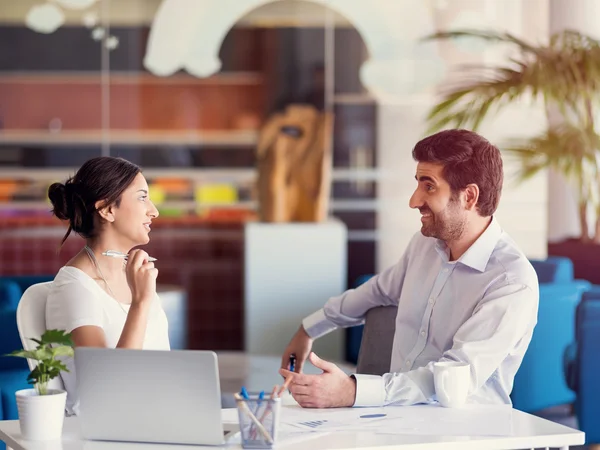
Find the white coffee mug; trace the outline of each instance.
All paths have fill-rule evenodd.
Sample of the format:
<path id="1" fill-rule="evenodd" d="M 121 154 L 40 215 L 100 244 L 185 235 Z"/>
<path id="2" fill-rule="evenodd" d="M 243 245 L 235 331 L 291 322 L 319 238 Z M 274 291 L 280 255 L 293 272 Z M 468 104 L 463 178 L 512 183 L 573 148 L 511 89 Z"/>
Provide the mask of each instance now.
<path id="1" fill-rule="evenodd" d="M 437 398 L 439 403 L 444 407 L 457 408 L 464 405 L 467 398 L 470 381 L 470 364 L 461 362 L 445 361 L 443 362 L 438 362 L 434 364 L 434 381 Z"/>

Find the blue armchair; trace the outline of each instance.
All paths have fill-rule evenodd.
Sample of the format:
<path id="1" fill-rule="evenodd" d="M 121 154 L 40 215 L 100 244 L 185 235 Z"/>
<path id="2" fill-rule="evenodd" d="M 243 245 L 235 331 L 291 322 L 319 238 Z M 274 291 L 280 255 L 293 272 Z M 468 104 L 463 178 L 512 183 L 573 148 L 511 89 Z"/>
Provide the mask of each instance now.
<path id="1" fill-rule="evenodd" d="M 22 347 L 16 323 L 16 310 L 1 309 L 0 314 L 0 412 L 0 419 L 7 420 L 17 419 L 18 418 L 14 394 L 17 390 L 30 387 L 27 382 L 27 376 L 29 373 L 28 365 L 25 359 L 5 356 L 7 354 Z"/>
<path id="2" fill-rule="evenodd" d="M 24 359 L 4 356 L 4 355 L 22 347 L 16 323 L 16 308 L 24 290 L 32 284 L 53 279 L 47 276 L 16 276 L 12 277 L 0 277 L 0 420 L 12 420 L 18 418 L 16 402 L 14 395 L 15 391 L 30 387 L 26 380 L 29 372 L 27 363 Z M 4 448 L 0 443 L 0 449 Z"/>
<path id="3" fill-rule="evenodd" d="M 575 337 L 575 314 L 583 295 L 592 285 L 586 281 L 573 279 L 573 265 L 570 259 L 563 257 L 549 257 L 544 260 L 530 260 L 538 276 L 540 291 L 538 321 L 530 345 L 520 368 L 515 377 L 513 390 L 511 396 L 515 408 L 528 412 L 534 412 L 557 405 L 573 403 L 576 397 L 566 383 L 564 375 L 563 354 Z"/>
<path id="4" fill-rule="evenodd" d="M 575 312 L 584 292 L 589 289 L 589 283 L 582 281 L 573 281 L 569 283 L 540 283 L 540 292 L 538 320 L 531 342 L 520 367 L 515 377 L 511 398 L 515 408 L 527 412 L 535 412 L 553 406 L 572 403 L 575 399 L 575 395 L 568 387 L 564 377 L 562 356 L 565 349 L 572 342 L 575 335 Z"/>
<path id="5" fill-rule="evenodd" d="M 574 269 L 572 261 L 565 257 L 550 256 L 543 260 L 532 259 L 530 261 L 536 272 L 540 284 L 553 283 L 568 283 L 573 281 L 574 277 Z"/>
<path id="6" fill-rule="evenodd" d="M 15 396 L 15 392 L 21 389 L 25 389 L 31 387 L 27 382 L 27 377 L 29 373 L 29 369 L 26 360 L 19 358 L 3 356 L 17 349 L 21 348 L 21 343 L 16 324 L 16 311 L 6 308 L 0 309 L 0 420 L 14 420 L 18 419 L 18 414 Z M 0 450 L 6 450 L 5 444 L 0 441 Z"/>
<path id="7" fill-rule="evenodd" d="M 598 382 L 598 375 L 600 371 L 600 360 L 598 356 L 600 351 L 600 286 L 594 286 L 582 296 L 582 300 L 577 309 L 575 322 L 576 332 L 576 341 L 565 350 L 565 378 L 570 388 L 576 393 L 575 410 L 578 420 L 579 428 L 586 433 L 586 444 L 600 444 L 600 386 Z"/>

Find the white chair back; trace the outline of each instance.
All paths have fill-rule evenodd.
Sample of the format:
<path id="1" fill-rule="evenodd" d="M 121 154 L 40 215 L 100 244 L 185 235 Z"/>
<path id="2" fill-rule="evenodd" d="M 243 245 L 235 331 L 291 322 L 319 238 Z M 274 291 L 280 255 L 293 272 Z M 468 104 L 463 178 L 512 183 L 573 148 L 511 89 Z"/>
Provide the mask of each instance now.
<path id="1" fill-rule="evenodd" d="M 37 344 L 30 339 L 40 339 L 42 334 L 46 331 L 46 303 L 52 282 L 43 282 L 28 287 L 23 294 L 18 305 L 16 314 L 17 320 L 17 325 L 23 349 L 28 350 L 32 350 L 36 348 Z M 48 383 L 48 388 L 53 389 L 65 389 L 61 378 L 57 377 Z M 30 370 L 33 370 L 37 365 L 35 361 L 27 359 Z"/>

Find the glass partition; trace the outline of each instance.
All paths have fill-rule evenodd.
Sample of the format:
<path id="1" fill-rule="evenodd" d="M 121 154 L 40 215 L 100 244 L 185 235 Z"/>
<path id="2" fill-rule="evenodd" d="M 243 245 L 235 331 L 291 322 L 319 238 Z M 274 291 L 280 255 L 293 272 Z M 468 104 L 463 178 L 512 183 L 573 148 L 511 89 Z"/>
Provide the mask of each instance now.
<path id="1" fill-rule="evenodd" d="M 50 215 L 45 193 L 50 182 L 67 179 L 85 160 L 98 155 L 122 156 L 142 166 L 161 215 L 154 232 L 150 250 L 161 259 L 161 282 L 183 287 L 188 295 L 190 348 L 243 349 L 243 222 L 256 219 L 256 148 L 262 125 L 272 115 L 293 103 L 306 103 L 334 113 L 333 167 L 330 214 L 348 224 L 348 282 L 350 286 L 358 276 L 374 272 L 377 235 L 377 104 L 359 81 L 359 68 L 369 55 L 361 35 L 344 16 L 315 2 L 283 0 L 257 7 L 234 19 L 219 47 L 220 71 L 209 76 L 196 76 L 191 69 L 164 74 L 148 70 L 148 49 L 152 42 L 166 47 L 166 54 L 180 52 L 178 34 L 162 38 L 157 28 L 157 14 L 169 2 L 156 0 L 57 0 L 52 2 L 0 0 L 0 253 L 2 274 L 53 274 L 82 245 L 79 237 L 70 238 L 61 254 L 56 252 L 64 227 Z M 229 11 L 214 6 L 220 0 L 199 0 L 196 13 L 212 13 L 216 23 Z M 212 44 L 213 34 L 195 28 L 193 45 L 203 48 Z"/>

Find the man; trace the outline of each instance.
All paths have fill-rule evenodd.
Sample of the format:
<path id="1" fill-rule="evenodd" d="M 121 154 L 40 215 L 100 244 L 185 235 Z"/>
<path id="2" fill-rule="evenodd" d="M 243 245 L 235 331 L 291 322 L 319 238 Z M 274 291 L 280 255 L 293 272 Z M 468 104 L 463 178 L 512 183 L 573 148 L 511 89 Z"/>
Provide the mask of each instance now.
<path id="1" fill-rule="evenodd" d="M 412 156 L 417 162 L 416 175 L 417 187 L 408 204 L 421 212 L 422 230 L 413 237 L 399 262 L 359 287 L 329 299 L 324 308 L 306 318 L 286 349 L 282 359 L 281 375 L 288 378 L 288 356 L 294 352 L 297 359 L 296 372 L 289 390 L 302 407 L 329 407 L 407 405 L 436 401 L 432 364 L 438 361 L 462 361 L 470 364 L 469 403 L 509 404 L 513 381 L 531 339 L 536 322 L 539 296 L 537 276 L 531 264 L 493 216 L 499 202 L 503 179 L 502 159 L 498 149 L 476 133 L 465 130 L 446 130 L 426 138 L 416 144 Z M 356 374 L 349 377 L 333 364 L 322 360 L 311 352 L 313 340 L 337 328 L 359 325 L 370 308 L 385 305 L 398 305 L 390 371 L 382 376 Z M 325 372 L 319 375 L 300 374 L 306 358 Z"/>

